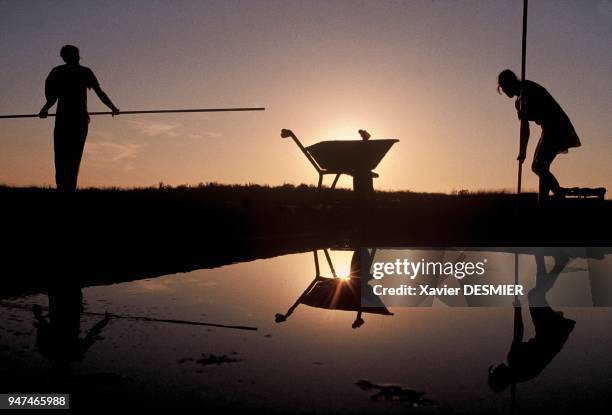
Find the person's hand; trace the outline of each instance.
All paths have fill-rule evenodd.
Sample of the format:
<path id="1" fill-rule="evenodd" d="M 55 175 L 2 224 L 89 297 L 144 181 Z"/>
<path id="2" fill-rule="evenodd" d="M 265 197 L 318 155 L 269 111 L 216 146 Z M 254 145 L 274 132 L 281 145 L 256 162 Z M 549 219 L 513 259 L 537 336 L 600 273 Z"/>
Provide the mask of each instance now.
<path id="1" fill-rule="evenodd" d="M 524 151 L 521 151 L 517 157 L 517 159 L 522 165 L 525 160 L 526 156 L 526 155 Z"/>
<path id="2" fill-rule="evenodd" d="M 117 115 L 119 115 L 120 111 L 121 110 L 116 107 L 114 107 L 111 109 L 112 115 L 113 117 Z"/>
<path id="3" fill-rule="evenodd" d="M 41 109 L 38 115 L 41 119 L 47 118 L 48 114 L 48 110 L 46 108 L 42 108 L 44 109 Z"/>

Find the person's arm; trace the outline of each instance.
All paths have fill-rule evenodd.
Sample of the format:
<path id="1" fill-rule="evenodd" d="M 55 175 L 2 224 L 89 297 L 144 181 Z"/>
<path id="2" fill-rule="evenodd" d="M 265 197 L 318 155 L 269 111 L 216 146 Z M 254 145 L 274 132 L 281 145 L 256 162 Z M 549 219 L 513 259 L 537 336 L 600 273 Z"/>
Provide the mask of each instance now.
<path id="1" fill-rule="evenodd" d="M 530 134 L 529 122 L 527 116 L 527 109 L 526 96 L 523 100 L 520 96 L 516 103 L 518 116 L 520 121 L 520 136 L 519 153 L 516 159 L 521 163 L 523 163 L 526 157 L 526 153 Z"/>
<path id="2" fill-rule="evenodd" d="M 520 145 L 519 154 L 516 159 L 523 163 L 526 157 L 527 146 L 528 144 L 530 133 L 529 123 L 526 119 L 522 119 L 520 127 Z"/>
<path id="3" fill-rule="evenodd" d="M 45 94 L 46 102 L 43 106 L 39 113 L 39 118 L 47 118 L 49 109 L 56 103 L 57 99 L 57 93 L 55 87 L 55 83 L 52 71 L 47 78 L 45 84 Z"/>
<path id="4" fill-rule="evenodd" d="M 88 67 L 87 69 L 90 79 L 89 83 L 89 87 L 94 90 L 94 91 L 101 101 L 112 111 L 112 115 L 118 115 L 120 111 L 114 104 L 105 92 L 101 88 L 97 79 L 94 73 Z"/>
<path id="5" fill-rule="evenodd" d="M 93 89 L 96 94 L 103 103 L 112 111 L 112 116 L 117 115 L 121 112 L 120 111 L 114 104 L 108 96 L 101 88 L 97 82 L 93 87 Z"/>

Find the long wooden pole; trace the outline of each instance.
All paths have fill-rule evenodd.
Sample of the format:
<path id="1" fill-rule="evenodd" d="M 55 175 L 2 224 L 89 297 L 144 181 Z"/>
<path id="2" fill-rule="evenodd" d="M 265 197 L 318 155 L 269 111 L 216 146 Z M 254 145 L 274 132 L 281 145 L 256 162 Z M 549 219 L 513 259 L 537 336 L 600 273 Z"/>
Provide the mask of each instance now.
<path id="1" fill-rule="evenodd" d="M 528 0 L 523 0 L 522 38 L 521 63 L 521 75 L 520 98 L 519 105 L 521 117 L 521 126 L 520 130 L 522 133 L 522 126 L 523 122 L 528 122 L 522 110 L 525 108 L 525 98 L 523 88 L 526 70 L 526 51 L 527 29 Z M 514 379 L 511 384 L 511 400 L 510 404 L 512 413 L 514 413 L 516 409 L 517 393 L 516 381 Z M 514 331 L 516 334 L 517 320 L 520 315 L 520 311 L 515 308 L 520 308 L 519 297 L 515 295 L 514 304 Z M 518 161 L 518 168 L 517 194 L 520 195 L 522 188 L 522 161 Z M 515 274 L 515 285 L 518 285 L 519 281 L 519 256 L 518 251 L 515 254 L 514 262 Z M 519 141 L 520 142 L 522 138 L 520 132 Z"/>
<path id="2" fill-rule="evenodd" d="M 266 107 L 245 107 L 243 108 L 208 108 L 186 109 L 151 110 L 120 111 L 119 115 L 138 114 L 152 114 L 175 113 L 191 113 L 214 112 L 233 112 L 256 111 L 264 111 Z M 37 114 L 15 114 L 13 115 L 0 115 L 0 119 L 19 118 L 34 118 L 40 116 Z M 104 111 L 102 112 L 89 112 L 89 115 L 112 115 L 112 111 Z M 55 112 L 47 115 L 50 117 L 56 116 Z"/>
<path id="3" fill-rule="evenodd" d="M 528 122 L 524 117 L 523 111 L 525 104 L 525 98 L 523 92 L 523 87 L 525 79 L 526 67 L 526 51 L 527 29 L 528 0 L 523 0 L 523 8 L 522 31 L 522 40 L 521 63 L 521 74 L 520 97 L 519 105 L 521 116 L 521 126 L 523 122 Z M 523 162 L 519 161 L 518 170 L 518 175 L 517 192 L 520 196 L 522 188 L 522 163 Z M 519 141 L 522 139 L 519 137 Z"/>

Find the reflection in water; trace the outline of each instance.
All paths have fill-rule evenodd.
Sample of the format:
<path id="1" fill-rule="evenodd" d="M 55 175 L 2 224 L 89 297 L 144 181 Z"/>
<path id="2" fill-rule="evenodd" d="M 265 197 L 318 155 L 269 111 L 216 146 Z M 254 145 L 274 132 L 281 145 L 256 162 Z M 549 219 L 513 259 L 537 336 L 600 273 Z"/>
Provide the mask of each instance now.
<path id="1" fill-rule="evenodd" d="M 276 313 L 275 318 L 276 323 L 284 322 L 295 310 L 301 304 L 317 308 L 331 310 L 356 311 L 357 315 L 351 327 L 355 329 L 360 327 L 364 324 L 363 313 L 368 313 L 386 315 L 393 315 L 373 293 L 368 299 L 368 304 L 373 306 L 362 307 L 361 288 L 361 279 L 362 275 L 369 281 L 373 278 L 369 271 L 375 254 L 375 250 L 370 251 L 364 248 L 353 251 L 348 278 L 339 278 L 335 270 L 327 249 L 322 249 L 332 274 L 332 278 L 321 276 L 317 250 L 313 251 L 315 267 L 315 277 L 296 301 L 285 314 Z"/>
<path id="2" fill-rule="evenodd" d="M 379 298 L 388 307 L 400 306 L 405 307 L 447 306 L 454 307 L 508 307 L 512 305 L 513 292 L 509 292 L 517 283 L 512 276 L 512 267 L 522 270 L 521 281 L 522 301 L 526 301 L 527 290 L 536 285 L 536 266 L 532 256 L 550 257 L 562 265 L 562 258 L 566 256 L 565 262 L 572 258 L 572 264 L 562 269 L 563 275 L 552 291 L 548 292 L 547 298 L 553 306 L 590 307 L 612 307 L 612 281 L 609 277 L 612 267 L 611 248 L 551 247 L 501 247 L 495 248 L 469 247 L 465 248 L 437 248 L 429 249 L 413 248 L 379 248 L 374 263 L 378 267 L 377 272 L 381 274 L 381 266 L 387 263 L 393 265 L 391 274 L 378 280 L 366 287 L 380 294 Z M 483 275 L 454 274 L 455 271 L 471 264 L 480 263 L 485 270 Z M 532 297 L 532 306 L 539 306 L 539 300 Z M 492 291 L 497 288 L 502 290 L 501 296 Z M 550 284 L 546 281 L 539 281 L 538 286 Z M 547 301 L 541 305 L 548 307 Z"/>
<path id="3" fill-rule="evenodd" d="M 575 321 L 564 317 L 563 313 L 552 309 L 548 304 L 546 294 L 554 285 L 558 277 L 570 260 L 568 254 L 562 250 L 557 250 L 553 255 L 555 262 L 550 272 L 547 271 L 544 256 L 540 253 L 534 254 L 536 265 L 536 286 L 530 290 L 528 295 L 530 316 L 535 330 L 535 336 L 524 343 L 524 328 L 520 304 L 517 299 L 514 309 L 514 327 L 513 340 L 507 358 L 509 364 L 502 363 L 495 367 L 490 366 L 488 383 L 492 390 L 499 392 L 505 390 L 509 385 L 528 381 L 538 376 L 560 351 L 565 344 L 575 325 Z"/>
<path id="4" fill-rule="evenodd" d="M 56 375 L 68 375 L 70 363 L 82 360 L 89 349 L 94 343 L 111 318 L 108 314 L 91 328 L 84 337 L 81 337 L 81 318 L 84 310 L 83 305 L 83 298 L 81 288 L 77 285 L 68 283 L 51 289 L 48 293 L 49 303 L 49 311 L 48 320 L 43 314 L 42 308 L 38 305 L 33 306 L 34 324 L 37 330 L 36 335 L 36 345 L 38 350 L 43 357 L 52 363 L 53 370 Z"/>
<path id="5" fill-rule="evenodd" d="M 238 407 L 237 412 L 275 409 L 285 412 L 308 407 L 313 412 L 401 413 L 409 406 L 419 406 L 419 412 L 495 413 L 507 405 L 506 396 L 493 393 L 482 380 L 489 364 L 497 360 L 509 341 L 503 338 L 513 330 L 508 308 L 396 308 L 395 318 L 378 299 L 379 309 L 361 308 L 360 280 L 373 278 L 367 273 L 376 251 L 361 249 L 348 254 L 326 250 L 318 252 L 286 256 L 134 282 L 81 289 L 66 282 L 48 292 L 50 314 L 35 306 L 36 332 L 29 332 L 32 304 L 46 305 L 42 296 L 10 300 L 17 307 L 4 314 L 0 328 L 0 390 L 71 392 L 71 397 L 81 397 L 81 408 L 94 398 L 113 408 L 119 400 L 132 400 L 135 407 L 164 405 L 204 409 L 212 413 Z M 536 337 L 526 341 L 520 308 L 515 309 L 514 337 L 507 362 L 492 370 L 491 387 L 496 390 L 537 377 L 521 394 L 521 408 L 527 413 L 584 408 L 590 413 L 603 408 L 610 385 L 612 341 L 606 331 L 612 320 L 612 313 L 603 309 L 572 309 L 580 327 L 547 305 L 556 306 L 553 295 L 567 280 L 568 270 L 581 264 L 567 264 L 573 253 L 556 255 L 554 266 L 545 266 L 543 255 L 534 254 L 537 271 L 535 287 L 527 296 Z M 288 325 L 277 325 L 270 320 L 279 304 L 289 303 L 308 285 L 286 314 L 277 314 L 277 322 L 285 321 L 301 303 L 310 306 Z M 197 322 L 201 319 L 222 322 L 242 321 L 261 330 L 226 330 L 227 326 Z M 351 268 L 345 281 L 331 262 L 341 259 Z M 579 387 L 589 388 L 589 398 L 567 394 Z M 351 330 L 347 320 L 328 316 L 347 316 L 357 328 L 367 322 L 360 330 Z M 467 252 L 446 257 L 460 262 L 471 253 Z M 105 310 L 120 312 L 109 325 Z M 54 363 L 50 377 L 47 364 L 40 356 Z M 106 340 L 91 347 L 103 331 Z M 83 310 L 83 297 L 87 298 L 88 310 Z M 39 352 L 29 352 L 35 341 Z M 1 302 L 2 313 L 10 307 Z M 314 281 L 311 271 L 314 256 Z"/>

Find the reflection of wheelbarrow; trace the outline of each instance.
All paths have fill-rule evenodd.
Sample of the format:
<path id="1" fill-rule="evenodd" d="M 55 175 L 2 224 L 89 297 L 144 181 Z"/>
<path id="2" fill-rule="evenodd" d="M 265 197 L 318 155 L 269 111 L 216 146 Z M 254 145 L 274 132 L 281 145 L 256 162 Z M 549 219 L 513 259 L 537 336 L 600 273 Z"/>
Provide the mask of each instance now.
<path id="1" fill-rule="evenodd" d="M 351 175 L 354 180 L 354 190 L 358 192 L 373 192 L 372 179 L 380 176 L 373 171 L 392 146 L 400 140 L 393 139 L 371 140 L 345 140 L 323 141 L 310 146 L 304 147 L 292 131 L 284 128 L 281 132 L 281 137 L 286 138 L 291 137 L 319 174 L 318 189 L 322 189 L 323 175 L 334 174 L 335 178 L 330 189 L 334 189 L 341 174 Z"/>
<path id="2" fill-rule="evenodd" d="M 279 323 L 284 322 L 301 303 L 312 307 L 331 310 L 356 311 L 357 315 L 351 327 L 358 328 L 365 322 L 361 317 L 362 313 L 367 313 L 383 315 L 394 315 L 385 306 L 378 297 L 368 299 L 368 307 L 361 307 L 361 280 L 360 275 L 363 264 L 369 272 L 374 253 L 355 251 L 352 258 L 349 278 L 339 278 L 336 273 L 327 249 L 323 249 L 328 264 L 332 274 L 332 278 L 321 276 L 317 251 L 313 251 L 315 266 L 315 277 L 293 305 L 289 309 L 285 314 L 275 314 L 275 321 Z M 366 261 L 362 261 L 362 256 L 367 255 Z"/>

